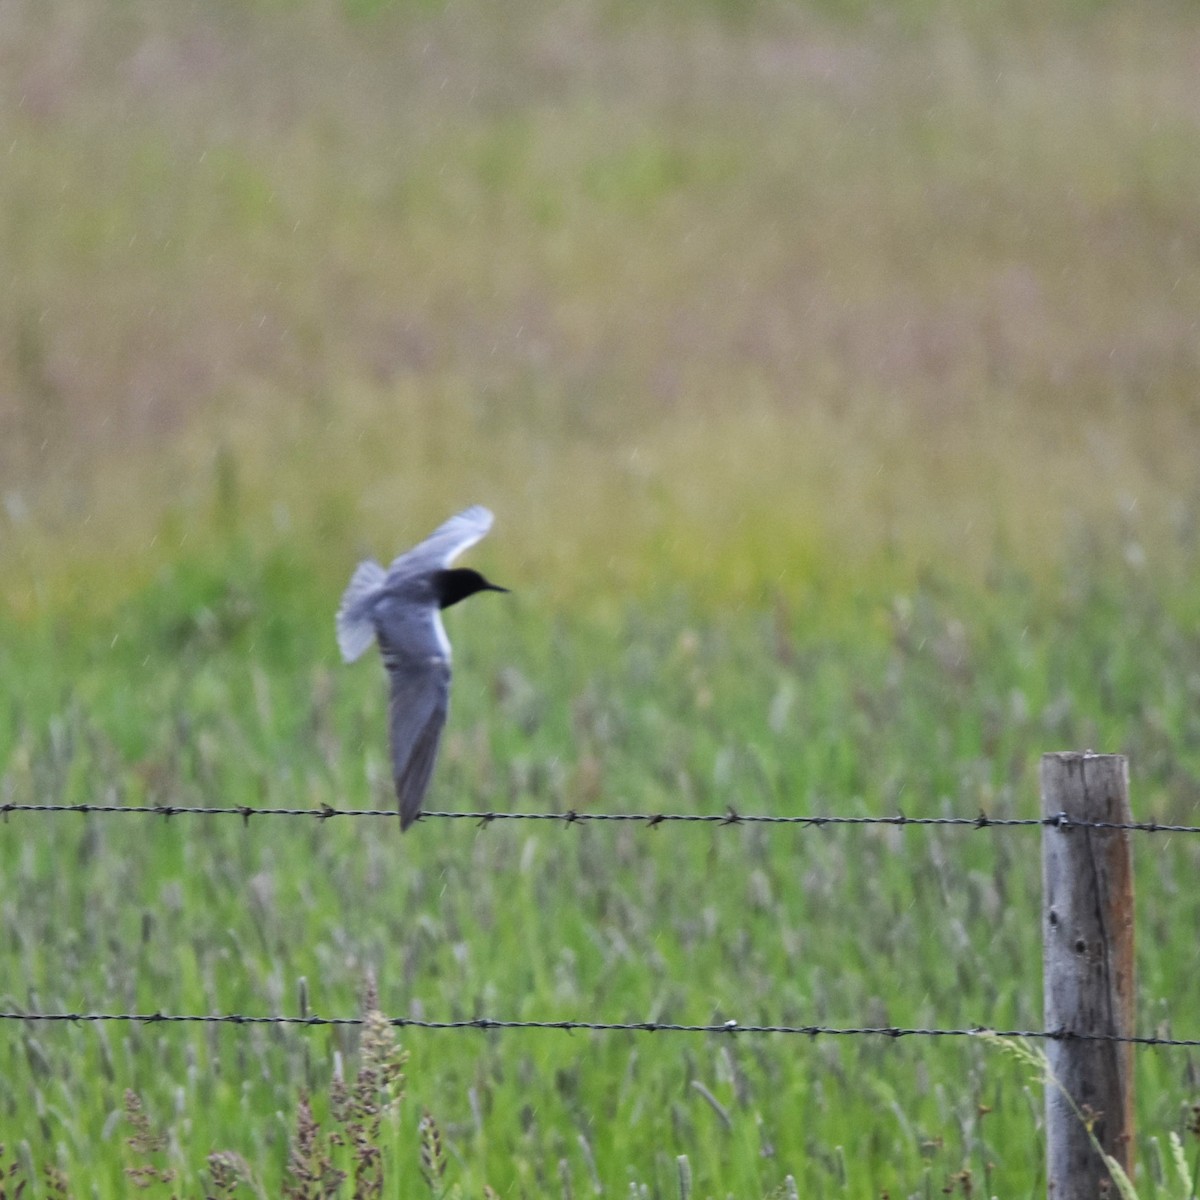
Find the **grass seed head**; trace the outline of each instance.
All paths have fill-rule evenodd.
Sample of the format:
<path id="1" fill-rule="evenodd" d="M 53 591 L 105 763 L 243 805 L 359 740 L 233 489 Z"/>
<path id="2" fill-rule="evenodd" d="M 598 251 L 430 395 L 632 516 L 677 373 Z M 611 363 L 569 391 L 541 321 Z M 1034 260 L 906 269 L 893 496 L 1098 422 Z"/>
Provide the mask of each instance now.
<path id="1" fill-rule="evenodd" d="M 439 1127 L 430 1110 L 424 1109 L 419 1127 L 421 1167 L 421 1173 L 433 1195 L 439 1195 L 441 1191 L 441 1182 L 444 1177 L 447 1165 L 445 1152 Z"/>
<path id="2" fill-rule="evenodd" d="M 296 1131 L 289 1151 L 285 1187 L 283 1194 L 284 1200 L 323 1200 L 327 1197 L 336 1197 L 346 1174 L 334 1167 L 328 1156 L 327 1148 L 321 1145 L 319 1124 L 314 1117 L 308 1096 L 302 1093 L 298 1106 Z"/>
<path id="3" fill-rule="evenodd" d="M 67 1175 L 54 1165 L 47 1163 L 44 1169 L 45 1187 L 48 1200 L 71 1200 L 72 1194 Z"/>
<path id="4" fill-rule="evenodd" d="M 0 1200 L 20 1200 L 26 1186 L 27 1180 L 19 1162 L 15 1160 L 5 1167 L 4 1163 L 5 1153 L 5 1146 L 0 1142 Z"/>
<path id="5" fill-rule="evenodd" d="M 145 1189 L 157 1183 L 171 1183 L 175 1177 L 175 1171 L 148 1161 L 150 1157 L 164 1153 L 168 1143 L 167 1137 L 155 1130 L 143 1107 L 140 1097 L 128 1088 L 124 1094 L 125 1117 L 135 1132 L 127 1140 L 127 1145 L 132 1153 L 143 1160 L 126 1167 L 125 1174 L 136 1187 Z"/>
<path id="6" fill-rule="evenodd" d="M 209 1171 L 212 1193 L 206 1195 L 205 1200 L 230 1200 L 240 1183 L 247 1182 L 254 1186 L 253 1173 L 245 1159 L 234 1151 L 221 1151 L 209 1154 L 206 1160 Z"/>

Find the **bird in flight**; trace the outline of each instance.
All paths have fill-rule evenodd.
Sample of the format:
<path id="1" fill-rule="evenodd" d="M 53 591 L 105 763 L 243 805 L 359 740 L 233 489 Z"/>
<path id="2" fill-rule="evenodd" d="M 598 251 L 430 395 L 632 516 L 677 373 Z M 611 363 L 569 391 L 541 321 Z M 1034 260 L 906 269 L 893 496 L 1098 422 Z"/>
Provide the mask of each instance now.
<path id="1" fill-rule="evenodd" d="M 423 541 L 394 560 L 386 571 L 373 559 L 359 563 L 343 595 L 336 619 L 337 641 L 345 662 L 357 660 L 377 639 L 390 683 L 389 729 L 392 766 L 402 830 L 406 830 L 418 816 L 431 777 L 448 711 L 451 650 L 440 611 L 484 589 L 507 593 L 472 569 L 450 568 L 456 556 L 485 537 L 493 522 L 493 513 L 477 504 L 450 518 Z"/>

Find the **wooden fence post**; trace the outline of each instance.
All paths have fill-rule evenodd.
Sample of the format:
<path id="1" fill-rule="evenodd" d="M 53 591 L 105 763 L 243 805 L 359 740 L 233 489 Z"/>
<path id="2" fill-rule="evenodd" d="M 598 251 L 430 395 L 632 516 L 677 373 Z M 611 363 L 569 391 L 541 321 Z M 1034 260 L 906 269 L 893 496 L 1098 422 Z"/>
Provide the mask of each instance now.
<path id="1" fill-rule="evenodd" d="M 1044 1028 L 1086 1035 L 1133 1036 L 1135 1015 L 1133 889 L 1129 831 L 1077 828 L 1066 822 L 1043 829 Z M 1046 1087 L 1047 1187 L 1050 1200 L 1092 1200 L 1105 1194 L 1116 1197 L 1117 1189 L 1091 1141 L 1081 1115 L 1089 1122 L 1100 1147 L 1129 1173 L 1132 1165 L 1133 1106 L 1132 1047 L 1129 1043 L 1068 1039 L 1046 1042 L 1051 1069 L 1060 1086 Z M 1043 817 L 1063 815 L 1073 821 L 1129 823 L 1128 762 L 1125 756 L 1051 752 L 1040 760 Z"/>

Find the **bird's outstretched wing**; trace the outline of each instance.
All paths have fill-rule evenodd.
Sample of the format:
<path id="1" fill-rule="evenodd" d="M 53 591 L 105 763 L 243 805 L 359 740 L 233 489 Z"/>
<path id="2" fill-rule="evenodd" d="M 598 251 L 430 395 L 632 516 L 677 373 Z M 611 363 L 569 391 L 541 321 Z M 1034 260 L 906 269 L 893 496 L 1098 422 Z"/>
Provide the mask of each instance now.
<path id="1" fill-rule="evenodd" d="M 418 659 L 390 659 L 384 652 L 390 685 L 389 728 L 393 774 L 402 830 L 406 830 L 418 816 L 433 770 L 448 709 L 450 678 L 450 666 L 444 659 L 433 657 Z"/>
<path id="2" fill-rule="evenodd" d="M 448 567 L 459 554 L 482 539 L 493 525 L 493 514 L 486 507 L 475 505 L 450 518 L 420 543 L 395 559 L 389 567 L 389 574 L 400 568 L 406 571 L 417 569 L 443 569 Z"/>
<path id="3" fill-rule="evenodd" d="M 365 560 L 359 563 L 343 596 L 336 617 L 337 640 L 344 662 L 353 662 L 369 647 L 375 636 L 370 613 L 372 603 L 385 581 L 385 571 L 375 560 Z"/>

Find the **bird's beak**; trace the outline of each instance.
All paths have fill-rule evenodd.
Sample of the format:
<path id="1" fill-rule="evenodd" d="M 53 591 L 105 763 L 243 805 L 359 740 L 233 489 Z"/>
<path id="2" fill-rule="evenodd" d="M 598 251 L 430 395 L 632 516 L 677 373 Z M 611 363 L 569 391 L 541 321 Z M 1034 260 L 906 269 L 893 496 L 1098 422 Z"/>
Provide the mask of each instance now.
<path id="1" fill-rule="evenodd" d="M 487 586 L 486 590 L 491 590 L 502 593 L 510 594 L 510 589 L 489 583 Z"/>

